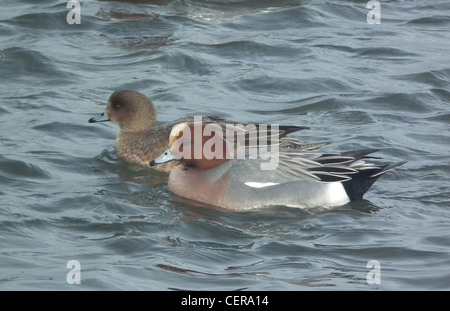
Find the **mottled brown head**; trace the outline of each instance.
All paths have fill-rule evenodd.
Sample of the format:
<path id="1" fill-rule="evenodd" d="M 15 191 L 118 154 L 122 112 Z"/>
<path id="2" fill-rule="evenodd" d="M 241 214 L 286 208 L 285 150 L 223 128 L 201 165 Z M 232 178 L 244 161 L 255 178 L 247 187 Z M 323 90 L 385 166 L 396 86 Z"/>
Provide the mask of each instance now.
<path id="1" fill-rule="evenodd" d="M 109 98 L 106 111 L 108 116 L 111 121 L 119 125 L 122 131 L 127 132 L 139 132 L 149 130 L 155 126 L 156 120 L 156 111 L 151 101 L 143 94 L 132 90 L 121 90 L 113 93 Z"/>

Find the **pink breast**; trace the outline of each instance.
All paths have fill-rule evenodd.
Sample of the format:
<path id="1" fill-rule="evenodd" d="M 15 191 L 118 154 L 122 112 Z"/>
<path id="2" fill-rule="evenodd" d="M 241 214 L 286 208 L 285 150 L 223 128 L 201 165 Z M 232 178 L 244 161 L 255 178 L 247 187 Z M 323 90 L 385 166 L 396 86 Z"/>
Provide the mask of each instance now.
<path id="1" fill-rule="evenodd" d="M 202 171 L 183 168 L 181 164 L 170 173 L 168 184 L 169 184 L 169 188 L 174 194 L 187 199 L 224 208 L 229 208 L 227 205 L 227 196 L 229 184 L 229 178 L 225 175 L 213 182 L 207 179 L 207 175 L 205 171 Z"/>

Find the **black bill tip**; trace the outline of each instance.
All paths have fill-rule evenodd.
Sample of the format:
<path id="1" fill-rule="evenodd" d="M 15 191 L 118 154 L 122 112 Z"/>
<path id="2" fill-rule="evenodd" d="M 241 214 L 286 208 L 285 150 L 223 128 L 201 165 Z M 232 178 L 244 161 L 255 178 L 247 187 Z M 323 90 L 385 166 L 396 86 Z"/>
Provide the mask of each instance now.
<path id="1" fill-rule="evenodd" d="M 110 121 L 110 117 L 109 119 L 106 115 L 105 117 L 105 113 L 103 113 L 98 116 L 90 118 L 88 121 L 90 123 L 105 122 Z"/>

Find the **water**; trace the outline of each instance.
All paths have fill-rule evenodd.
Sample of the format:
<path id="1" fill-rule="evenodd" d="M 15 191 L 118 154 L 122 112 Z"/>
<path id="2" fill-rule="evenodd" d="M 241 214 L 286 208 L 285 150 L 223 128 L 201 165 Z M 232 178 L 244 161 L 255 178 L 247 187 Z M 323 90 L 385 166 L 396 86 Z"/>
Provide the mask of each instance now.
<path id="1" fill-rule="evenodd" d="M 0 21 L 0 290 L 141 290 L 198 289 L 231 290 L 383 290 L 450 289 L 450 169 L 449 162 L 450 1 L 381 1 L 381 24 L 368 25 L 366 1 L 174 0 L 167 4 L 154 4 L 150 1 L 82 1 L 81 24 L 68 25 L 66 1 L 3 0 Z M 300 125 L 312 127 L 298 136 L 304 140 L 332 142 L 326 150 L 337 151 L 366 148 L 381 148 L 380 156 L 389 161 L 408 160 L 405 165 L 382 177 L 362 200 L 330 211 L 305 211 L 284 207 L 240 213 L 207 208 L 175 197 L 167 190 L 166 175 L 149 170 L 140 170 L 117 159 L 113 143 L 118 130 L 113 124 L 88 124 L 87 119 L 103 111 L 108 96 L 117 89 L 135 89 L 149 96 L 157 107 L 161 123 L 189 114 L 215 114 L 236 120 Z M 69 285 L 66 279 L 72 268 L 65 267 L 70 260 L 78 260 L 81 270 L 81 284 Z M 368 284 L 367 277 L 373 269 L 366 266 L 371 259 L 380 263 L 380 284 Z"/>

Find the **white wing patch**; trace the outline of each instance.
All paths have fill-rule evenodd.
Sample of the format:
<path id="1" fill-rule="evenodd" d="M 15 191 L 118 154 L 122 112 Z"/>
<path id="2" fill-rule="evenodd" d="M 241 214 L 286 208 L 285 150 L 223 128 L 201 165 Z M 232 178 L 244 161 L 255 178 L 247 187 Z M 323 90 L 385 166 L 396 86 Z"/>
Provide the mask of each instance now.
<path id="1" fill-rule="evenodd" d="M 262 188 L 270 186 L 278 185 L 279 183 L 268 182 L 264 183 L 258 182 L 246 182 L 245 185 L 246 185 L 253 188 Z"/>

